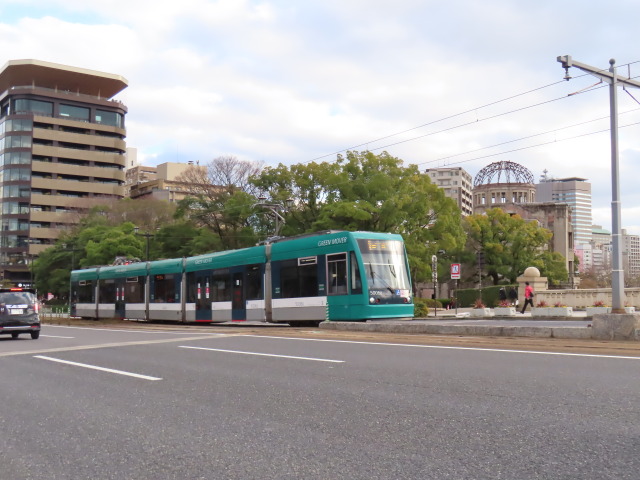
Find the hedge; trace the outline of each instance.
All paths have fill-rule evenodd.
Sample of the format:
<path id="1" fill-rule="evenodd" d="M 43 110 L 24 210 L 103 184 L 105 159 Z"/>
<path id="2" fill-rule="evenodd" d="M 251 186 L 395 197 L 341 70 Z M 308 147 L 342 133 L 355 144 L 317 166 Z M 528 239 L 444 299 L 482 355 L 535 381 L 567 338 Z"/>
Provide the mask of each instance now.
<path id="1" fill-rule="evenodd" d="M 500 285 L 496 286 L 488 286 L 482 288 L 482 296 L 481 294 L 482 302 L 488 307 L 494 307 L 498 305 L 499 301 L 499 290 L 504 287 L 507 291 L 512 287 L 517 289 L 518 285 Z M 474 289 L 459 289 L 456 293 L 457 302 L 459 307 L 473 307 L 475 302 L 479 294 L 478 288 Z"/>

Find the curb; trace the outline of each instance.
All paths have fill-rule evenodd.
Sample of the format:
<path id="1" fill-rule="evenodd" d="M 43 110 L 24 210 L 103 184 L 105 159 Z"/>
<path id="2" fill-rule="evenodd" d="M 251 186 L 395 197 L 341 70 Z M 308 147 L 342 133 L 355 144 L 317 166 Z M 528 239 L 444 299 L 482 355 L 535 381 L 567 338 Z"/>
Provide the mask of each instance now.
<path id="1" fill-rule="evenodd" d="M 327 321 L 320 323 L 320 328 L 329 330 L 388 333 L 409 334 L 450 335 L 477 336 L 531 337 L 536 338 L 581 339 L 592 339 L 592 328 L 579 326 L 573 327 L 498 326 L 476 325 L 436 325 L 389 323 L 366 323 Z"/>

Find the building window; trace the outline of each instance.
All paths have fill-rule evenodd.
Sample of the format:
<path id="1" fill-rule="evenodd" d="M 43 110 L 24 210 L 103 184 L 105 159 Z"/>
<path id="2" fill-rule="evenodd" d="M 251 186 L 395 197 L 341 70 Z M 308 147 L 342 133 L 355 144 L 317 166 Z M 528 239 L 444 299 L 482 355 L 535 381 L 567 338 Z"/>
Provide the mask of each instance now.
<path id="1" fill-rule="evenodd" d="M 117 127 L 122 128 L 122 115 L 116 112 L 113 112 L 101 110 L 97 110 L 95 117 L 95 122 L 100 124 L 113 126 Z"/>
<path id="2" fill-rule="evenodd" d="M 8 152 L 0 155 L 0 165 L 25 164 L 29 164 L 31 160 L 30 152 Z"/>
<path id="3" fill-rule="evenodd" d="M 14 106 L 14 113 L 31 113 L 43 115 L 48 116 L 53 116 L 53 103 L 43 101 L 27 99 L 16 99 Z"/>
<path id="4" fill-rule="evenodd" d="M 0 150 L 11 148 L 30 148 L 32 143 L 31 136 L 27 135 L 9 135 L 0 140 Z"/>
<path id="5" fill-rule="evenodd" d="M 0 134 L 5 132 L 18 131 L 31 131 L 33 127 L 32 119 L 13 119 L 11 120 L 7 120 L 2 124 L 0 124 Z"/>
<path id="6" fill-rule="evenodd" d="M 76 120 L 89 121 L 90 117 L 90 109 L 85 107 L 81 107 L 69 105 L 61 104 L 59 107 L 59 116 L 65 118 L 75 119 Z"/>

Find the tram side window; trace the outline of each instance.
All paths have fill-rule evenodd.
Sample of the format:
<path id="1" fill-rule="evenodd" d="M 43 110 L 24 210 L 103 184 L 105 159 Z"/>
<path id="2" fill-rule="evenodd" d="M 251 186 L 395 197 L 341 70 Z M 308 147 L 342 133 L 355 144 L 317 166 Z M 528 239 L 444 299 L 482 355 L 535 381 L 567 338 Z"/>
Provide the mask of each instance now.
<path id="1" fill-rule="evenodd" d="M 106 303 L 116 303 L 116 287 L 114 279 L 108 279 L 104 280 L 99 280 L 99 303 L 105 304 Z"/>
<path id="2" fill-rule="evenodd" d="M 214 302 L 231 301 L 231 277 L 228 269 L 220 269 L 213 272 L 211 289 L 212 291 L 212 301 Z"/>
<path id="3" fill-rule="evenodd" d="M 360 272 L 355 253 L 351 251 L 350 255 L 351 279 L 351 294 L 359 294 L 363 292 L 362 287 L 362 280 L 361 282 Z"/>
<path id="4" fill-rule="evenodd" d="M 316 263 L 298 265 L 298 259 L 281 261 L 280 276 L 281 298 L 310 297 L 318 295 L 318 267 Z"/>
<path id="5" fill-rule="evenodd" d="M 164 274 L 160 275 L 155 275 L 154 280 L 154 290 L 152 291 L 154 302 L 159 303 L 171 303 L 175 302 L 177 298 L 176 293 L 176 275 L 172 274 Z M 195 295 L 193 300 L 195 302 Z"/>
<path id="6" fill-rule="evenodd" d="M 75 287 L 74 296 L 74 300 L 78 303 L 95 303 L 95 291 L 94 286 L 92 281 L 80 280 Z"/>
<path id="7" fill-rule="evenodd" d="M 125 303 L 144 303 L 144 285 L 146 277 L 139 276 L 137 277 L 130 277 L 126 278 L 124 293 Z"/>
<path id="8" fill-rule="evenodd" d="M 262 280 L 263 277 L 261 267 L 260 265 L 252 265 L 247 267 L 246 282 L 245 286 L 246 290 L 246 300 L 255 300 L 264 298 L 263 297 Z"/>
<path id="9" fill-rule="evenodd" d="M 341 253 L 339 254 L 327 255 L 328 290 L 328 295 L 343 295 L 347 294 L 347 257 L 346 253 Z"/>

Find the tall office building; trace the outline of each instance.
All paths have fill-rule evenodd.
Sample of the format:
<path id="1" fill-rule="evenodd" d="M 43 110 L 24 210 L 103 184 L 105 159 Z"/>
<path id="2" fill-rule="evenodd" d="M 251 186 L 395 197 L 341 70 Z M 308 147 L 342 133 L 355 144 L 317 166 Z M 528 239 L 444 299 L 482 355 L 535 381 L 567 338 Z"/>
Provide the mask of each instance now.
<path id="1" fill-rule="evenodd" d="M 125 123 L 126 107 L 112 97 L 127 87 L 127 81 L 121 76 L 35 60 L 13 60 L 4 65 L 0 72 L 0 234 L 0 277 L 15 283 L 29 283 L 29 263 L 46 248 L 53 244 L 63 229 L 77 223 L 82 212 L 105 198 L 122 198 L 124 193 L 126 138 Z"/>
<path id="2" fill-rule="evenodd" d="M 424 171 L 430 178 L 432 182 L 444 190 L 446 196 L 455 200 L 464 216 L 473 214 L 472 191 L 472 178 L 470 174 L 461 167 L 444 167 L 427 169 Z"/>
<path id="3" fill-rule="evenodd" d="M 555 178 L 547 177 L 545 170 L 545 175 L 541 178 L 540 183 L 536 185 L 536 197 L 538 201 L 545 202 L 566 203 L 571 207 L 574 245 L 590 242 L 592 237 L 592 216 L 591 193 L 591 184 L 587 182 L 585 178 L 574 177 L 557 179 Z"/>

